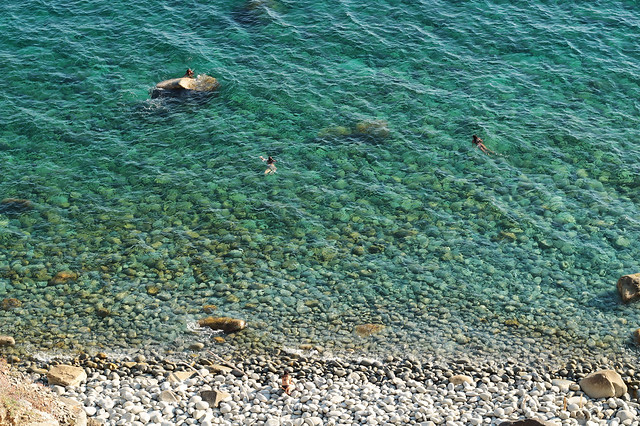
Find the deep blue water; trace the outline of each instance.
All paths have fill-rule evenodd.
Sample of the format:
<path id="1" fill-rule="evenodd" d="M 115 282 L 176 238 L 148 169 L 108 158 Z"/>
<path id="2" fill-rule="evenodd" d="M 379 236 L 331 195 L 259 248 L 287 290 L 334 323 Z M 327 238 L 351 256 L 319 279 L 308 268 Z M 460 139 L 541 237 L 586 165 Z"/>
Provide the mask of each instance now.
<path id="1" fill-rule="evenodd" d="M 0 331 L 37 347 L 142 346 L 154 343 L 178 348 L 197 337 L 187 331 L 188 324 L 207 315 L 201 306 L 216 305 L 215 314 L 244 318 L 250 328 L 226 339 L 233 344 L 314 345 L 336 350 L 393 351 L 476 350 L 529 345 L 550 353 L 557 348 L 588 347 L 604 351 L 630 347 L 630 335 L 640 322 L 640 309 L 620 303 L 614 286 L 621 275 L 638 272 L 640 132 L 639 10 L 632 1 L 565 2 L 547 1 L 333 1 L 107 2 L 29 1 L 2 3 L 0 51 L 4 82 L 0 99 L 0 198 L 27 199 L 33 204 L 26 210 L 7 203 L 0 214 L 0 299 L 18 299 L 18 306 L 0 310 Z M 151 99 L 150 91 L 158 81 L 182 76 L 187 68 L 218 78 L 221 88 L 212 95 Z M 367 339 L 354 335 L 354 326 L 368 323 L 385 325 L 384 331 Z M 486 156 L 471 144 L 471 134 L 478 134 L 497 155 Z M 265 175 L 260 155 L 276 158 L 277 174 Z M 51 280 L 60 271 L 73 271 L 78 279 Z"/>

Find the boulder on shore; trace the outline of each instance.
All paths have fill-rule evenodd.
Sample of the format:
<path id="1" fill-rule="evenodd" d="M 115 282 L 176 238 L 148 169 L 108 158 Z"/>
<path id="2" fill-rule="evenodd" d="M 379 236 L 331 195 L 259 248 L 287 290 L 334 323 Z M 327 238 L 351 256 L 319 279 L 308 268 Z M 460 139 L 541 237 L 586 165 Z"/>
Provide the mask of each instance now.
<path id="1" fill-rule="evenodd" d="M 220 330 L 227 334 L 239 331 L 246 328 L 246 323 L 244 320 L 231 318 L 227 317 L 207 317 L 207 318 L 199 320 L 198 323 L 200 327 L 208 327 L 214 330 Z"/>
<path id="2" fill-rule="evenodd" d="M 635 274 L 625 275 L 620 278 L 617 283 L 617 289 L 621 296 L 623 302 L 626 303 L 632 300 L 636 299 L 640 297 L 640 272 Z"/>
<path id="3" fill-rule="evenodd" d="M 615 370 L 601 370 L 600 371 L 594 372 L 582 379 L 579 384 L 582 390 L 590 397 L 596 399 L 601 398 L 620 397 L 627 392 L 627 387 L 622 378 Z"/>
<path id="4" fill-rule="evenodd" d="M 76 386 L 87 379 L 87 375 L 83 368 L 67 365 L 58 365 L 51 367 L 47 375 L 48 381 L 50 385 L 72 386 Z"/>

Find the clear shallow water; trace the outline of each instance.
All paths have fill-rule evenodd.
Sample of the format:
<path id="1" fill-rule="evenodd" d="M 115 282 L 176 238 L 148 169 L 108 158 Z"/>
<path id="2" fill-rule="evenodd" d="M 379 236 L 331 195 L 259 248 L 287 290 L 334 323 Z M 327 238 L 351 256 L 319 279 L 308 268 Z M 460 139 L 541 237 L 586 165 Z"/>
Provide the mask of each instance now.
<path id="1" fill-rule="evenodd" d="M 32 2 L 4 5 L 0 25 L 0 55 L 5 75 L 4 96 L 0 98 L 1 196 L 31 200 L 33 210 L 0 214 L 0 297 L 19 299 L 21 307 L 0 311 L 0 331 L 45 347 L 180 345 L 193 339 L 186 324 L 205 315 L 202 305 L 217 305 L 216 314 L 245 318 L 251 328 L 228 340 L 234 344 L 317 345 L 335 350 L 396 351 L 503 350 L 512 346 L 532 346 L 550 355 L 559 348 L 591 348 L 616 351 L 629 345 L 630 334 L 640 323 L 638 308 L 620 305 L 614 286 L 620 275 L 638 272 L 638 98 L 640 93 L 636 36 L 640 17 L 632 2 L 601 1 L 594 5 L 529 1 L 514 6 L 508 2 L 342 2 L 182 3 L 118 4 Z M 149 91 L 157 81 L 182 75 L 187 67 L 217 77 L 223 86 L 214 96 L 150 100 Z M 352 330 L 361 323 L 385 324 L 385 332 L 362 340 Z M 500 156 L 487 157 L 469 143 L 475 132 Z M 357 131 L 358 123 L 387 123 L 381 134 L 370 136 Z M 274 155 L 279 173 L 266 177 L 259 155 Z M 53 275 L 67 269 L 79 274 L 78 280 L 49 285 Z"/>

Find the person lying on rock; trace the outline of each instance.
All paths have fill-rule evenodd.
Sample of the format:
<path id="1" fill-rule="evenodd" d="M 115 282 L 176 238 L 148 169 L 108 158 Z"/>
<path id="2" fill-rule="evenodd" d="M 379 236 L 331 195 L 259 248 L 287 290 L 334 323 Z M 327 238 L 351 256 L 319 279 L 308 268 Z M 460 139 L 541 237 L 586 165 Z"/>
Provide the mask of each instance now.
<path id="1" fill-rule="evenodd" d="M 281 386 L 284 391 L 287 395 L 290 395 L 293 390 L 295 390 L 295 386 L 292 377 L 286 372 L 285 372 L 282 377 L 282 384 Z"/>

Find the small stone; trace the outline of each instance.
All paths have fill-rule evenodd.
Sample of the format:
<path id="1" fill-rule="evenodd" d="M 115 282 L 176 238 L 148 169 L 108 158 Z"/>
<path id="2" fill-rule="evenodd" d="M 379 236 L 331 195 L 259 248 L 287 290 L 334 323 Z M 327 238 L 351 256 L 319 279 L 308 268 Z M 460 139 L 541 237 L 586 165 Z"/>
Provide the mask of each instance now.
<path id="1" fill-rule="evenodd" d="M 449 377 L 449 382 L 455 385 L 458 385 L 466 383 L 473 384 L 474 382 L 473 378 L 465 375 L 455 375 L 450 378 Z"/>
<path id="2" fill-rule="evenodd" d="M 227 366 L 216 364 L 211 364 L 213 365 L 208 365 L 207 364 L 206 369 L 213 374 L 227 374 L 232 372 L 233 368 Z"/>
<path id="3" fill-rule="evenodd" d="M 355 327 L 355 332 L 358 336 L 363 337 L 367 337 L 380 332 L 385 329 L 385 326 L 381 324 L 362 324 Z"/>
<path id="4" fill-rule="evenodd" d="M 193 350 L 194 351 L 198 351 L 202 350 L 205 346 L 203 343 L 199 342 L 195 342 L 190 345 L 189 344 L 189 349 Z"/>
<path id="5" fill-rule="evenodd" d="M 569 390 L 571 385 L 575 383 L 571 381 L 563 379 L 553 379 L 552 381 L 552 385 L 557 387 L 563 392 L 568 392 Z"/>
<path id="6" fill-rule="evenodd" d="M 170 374 L 167 378 L 167 381 L 171 383 L 176 383 L 181 382 L 188 379 L 192 376 L 193 376 L 194 372 L 190 371 L 177 371 L 179 372 L 174 372 Z"/>
<path id="7" fill-rule="evenodd" d="M 218 390 L 213 390 L 211 391 L 200 391 L 200 395 L 203 401 L 205 401 L 212 407 L 219 407 L 220 402 L 227 401 L 231 399 L 231 395 L 226 392 Z"/>
<path id="8" fill-rule="evenodd" d="M 169 390 L 164 390 L 159 394 L 158 399 L 159 401 L 169 403 L 175 403 L 179 402 L 179 399 L 175 393 Z"/>
<path id="9" fill-rule="evenodd" d="M 111 315 L 111 311 L 109 309 L 102 307 L 97 307 L 96 310 L 96 315 L 101 318 L 105 318 Z"/>

